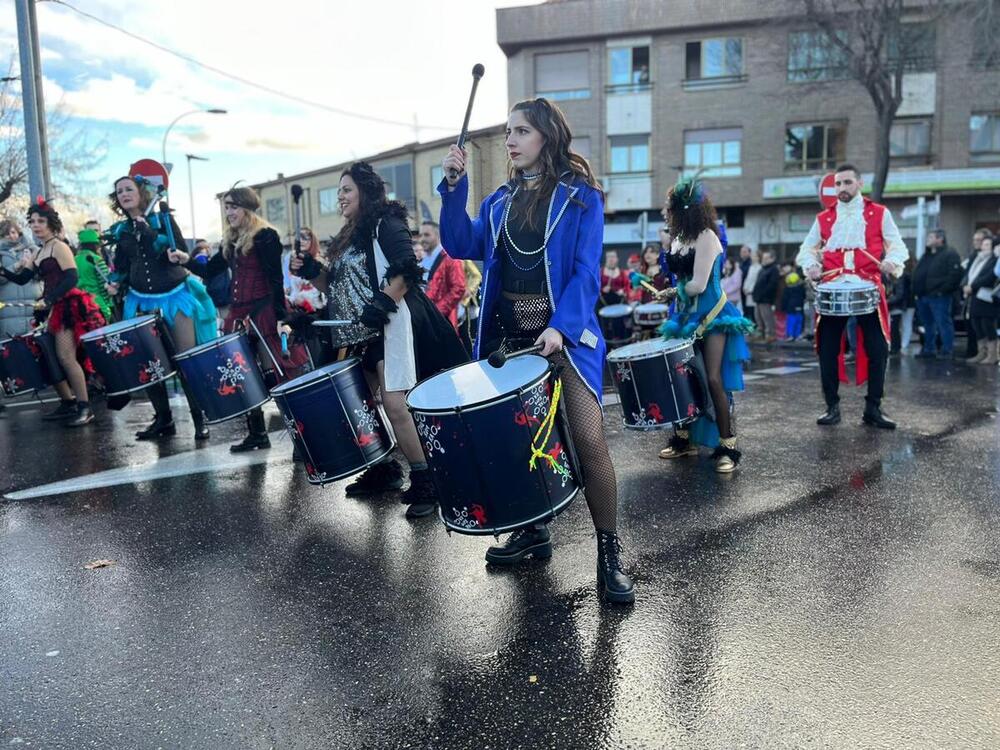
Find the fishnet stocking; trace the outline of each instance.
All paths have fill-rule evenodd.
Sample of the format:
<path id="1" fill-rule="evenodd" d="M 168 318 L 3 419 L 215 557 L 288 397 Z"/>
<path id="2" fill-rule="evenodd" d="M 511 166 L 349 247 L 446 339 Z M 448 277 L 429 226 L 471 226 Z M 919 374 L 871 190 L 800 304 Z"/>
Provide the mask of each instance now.
<path id="1" fill-rule="evenodd" d="M 562 351 L 549 358 L 552 362 L 561 368 L 562 391 L 571 433 L 586 488 L 585 495 L 595 529 L 615 533 L 617 524 L 617 484 L 605 437 L 602 411 L 594 395 L 573 368 Z"/>

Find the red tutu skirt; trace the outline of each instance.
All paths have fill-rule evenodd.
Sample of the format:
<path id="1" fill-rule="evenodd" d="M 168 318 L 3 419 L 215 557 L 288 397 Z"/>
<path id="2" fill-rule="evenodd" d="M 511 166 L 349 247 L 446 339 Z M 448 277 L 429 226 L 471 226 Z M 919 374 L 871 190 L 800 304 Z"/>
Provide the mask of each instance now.
<path id="1" fill-rule="evenodd" d="M 108 324 L 91 294 L 75 287 L 52 305 L 47 321 L 49 331 L 54 334 L 64 330 L 71 330 L 77 347 L 77 358 L 86 373 L 94 373 L 94 367 L 80 343 L 81 336 L 88 332 L 104 326 Z"/>

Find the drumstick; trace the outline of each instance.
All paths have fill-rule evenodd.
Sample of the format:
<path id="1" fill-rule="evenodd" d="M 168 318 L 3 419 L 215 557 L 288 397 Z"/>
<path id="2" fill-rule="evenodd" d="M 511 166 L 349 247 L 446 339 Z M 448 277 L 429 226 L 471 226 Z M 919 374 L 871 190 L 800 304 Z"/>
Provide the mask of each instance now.
<path id="1" fill-rule="evenodd" d="M 355 321 L 347 320 L 317 320 L 312 322 L 312 326 L 323 327 L 352 325 Z"/>
<path id="2" fill-rule="evenodd" d="M 503 366 L 508 359 L 519 356 L 538 353 L 542 351 L 544 347 L 541 343 L 533 346 L 518 350 L 506 353 L 501 350 L 494 351 L 488 358 L 488 363 L 495 368 L 499 368 Z"/>
<path id="3" fill-rule="evenodd" d="M 473 81 L 461 131 L 456 145 L 461 151 L 468 136 L 469 124 L 474 100 L 479 82 L 486 70 L 482 64 L 476 63 L 472 70 Z M 457 178 L 458 174 L 457 170 L 451 169 L 449 177 L 453 180 Z"/>
<path id="4" fill-rule="evenodd" d="M 290 359 L 290 356 L 288 348 L 288 333 L 282 332 L 280 336 L 281 342 L 281 355 L 284 360 Z"/>

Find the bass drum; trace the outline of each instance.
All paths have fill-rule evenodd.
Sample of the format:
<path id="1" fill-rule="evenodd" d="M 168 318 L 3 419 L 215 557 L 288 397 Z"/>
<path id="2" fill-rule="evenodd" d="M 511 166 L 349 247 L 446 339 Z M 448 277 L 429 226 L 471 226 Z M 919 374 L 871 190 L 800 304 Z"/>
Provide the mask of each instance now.
<path id="1" fill-rule="evenodd" d="M 254 355 L 252 346 L 244 333 L 233 333 L 187 350 L 177 355 L 174 360 L 184 379 L 194 400 L 203 411 L 209 424 L 217 423 L 240 416 L 266 403 L 270 397 Z"/>
<path id="2" fill-rule="evenodd" d="M 607 357 L 618 392 L 623 413 L 623 427 L 635 430 L 654 430 L 683 425 L 695 420 L 701 413 L 704 395 L 699 380 L 689 364 L 695 357 L 693 340 L 683 339 L 666 340 L 659 338 L 633 344 L 613 350 Z"/>
<path id="3" fill-rule="evenodd" d="M 81 336 L 81 342 L 96 371 L 104 381 L 107 396 L 118 396 L 144 389 L 154 384 L 168 380 L 175 372 L 164 342 L 159 317 L 154 315 L 144 315 L 96 329 Z"/>
<path id="4" fill-rule="evenodd" d="M 501 368 L 494 368 L 484 360 L 464 364 L 417 383 L 405 400 L 414 418 L 440 498 L 440 517 L 449 530 L 472 535 L 496 535 L 535 523 L 549 521 L 566 508 L 582 487 L 568 428 L 554 401 L 555 382 L 549 361 L 539 356 L 529 355 L 510 358 Z"/>
<path id="5" fill-rule="evenodd" d="M 321 485 L 356 474 L 387 456 L 395 448 L 395 441 L 387 426 L 388 421 L 372 395 L 358 358 L 352 357 L 340 362 L 325 366 L 282 384 L 272 390 L 271 395 L 284 418 L 286 429 L 304 457 L 309 482 Z"/>

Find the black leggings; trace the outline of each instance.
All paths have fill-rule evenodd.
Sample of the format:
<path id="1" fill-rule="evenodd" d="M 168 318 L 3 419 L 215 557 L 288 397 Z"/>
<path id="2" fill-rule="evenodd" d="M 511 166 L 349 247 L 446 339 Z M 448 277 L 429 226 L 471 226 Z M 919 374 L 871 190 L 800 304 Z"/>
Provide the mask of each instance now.
<path id="1" fill-rule="evenodd" d="M 993 341 L 997 339 L 998 318 L 994 317 L 987 317 L 977 316 L 969 319 L 977 339 L 987 341 Z"/>
<path id="2" fill-rule="evenodd" d="M 725 390 L 722 379 L 722 366 L 726 343 L 726 335 L 722 333 L 707 334 L 700 342 L 700 346 L 705 366 L 710 396 L 714 406 L 716 423 L 718 427 L 721 438 L 732 438 L 733 434 L 728 395 Z"/>

